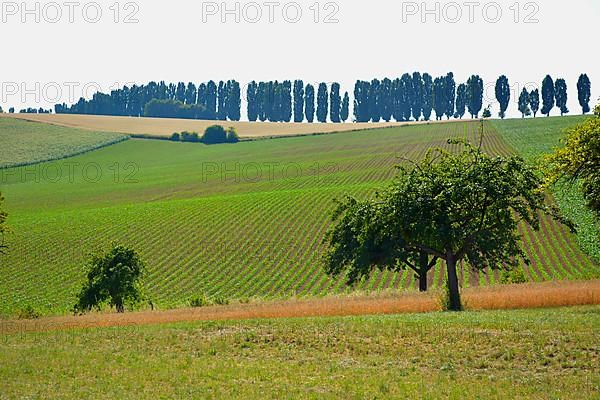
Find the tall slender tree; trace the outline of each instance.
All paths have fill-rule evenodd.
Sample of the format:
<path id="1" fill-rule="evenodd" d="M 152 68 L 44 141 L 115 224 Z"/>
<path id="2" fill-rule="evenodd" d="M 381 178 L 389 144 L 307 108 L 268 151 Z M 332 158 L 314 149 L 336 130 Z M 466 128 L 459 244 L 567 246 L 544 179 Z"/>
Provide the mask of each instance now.
<path id="1" fill-rule="evenodd" d="M 315 90 L 312 84 L 307 84 L 305 91 L 305 113 L 307 122 L 311 123 L 314 121 L 315 111 Z"/>
<path id="2" fill-rule="evenodd" d="M 239 121 L 241 117 L 241 99 L 240 86 L 238 82 L 234 80 L 230 80 L 228 83 L 227 98 L 227 115 L 230 121 Z"/>
<path id="3" fill-rule="evenodd" d="M 422 74 L 423 86 L 423 97 L 422 106 L 423 116 L 425 121 L 429 121 L 431 117 L 433 106 L 433 83 L 432 76 L 427 73 Z"/>
<path id="4" fill-rule="evenodd" d="M 518 106 L 518 108 L 522 115 L 522 119 L 529 115 L 531 113 L 529 104 L 530 102 L 529 94 L 526 88 L 523 88 L 523 89 L 519 97 Z"/>
<path id="5" fill-rule="evenodd" d="M 304 101 L 305 103 L 304 94 L 304 84 L 302 80 L 295 80 L 294 85 L 294 122 L 299 123 L 304 120 Z"/>
<path id="6" fill-rule="evenodd" d="M 378 98 L 380 113 L 381 117 L 384 121 L 389 122 L 392 118 L 393 111 L 392 90 L 392 81 L 388 78 L 384 78 L 379 87 Z"/>
<path id="7" fill-rule="evenodd" d="M 330 97 L 330 118 L 331 122 L 335 123 L 339 123 L 341 120 L 340 116 L 341 108 L 340 83 L 335 82 L 331 84 Z"/>
<path id="8" fill-rule="evenodd" d="M 412 109 L 412 97 L 414 92 L 412 80 L 412 76 L 408 73 L 404 73 L 401 78 L 401 106 L 403 117 L 403 121 L 408 121 L 411 119 Z"/>
<path id="9" fill-rule="evenodd" d="M 446 93 L 445 88 L 445 77 L 438 77 L 434 80 L 433 89 L 433 108 L 435 112 L 436 116 L 436 120 L 441 120 L 446 110 L 447 102 L 445 98 Z"/>
<path id="10" fill-rule="evenodd" d="M 348 120 L 349 116 L 349 105 L 350 101 L 348 92 L 345 92 L 344 95 L 341 108 L 340 117 L 342 122 L 346 122 Z"/>
<path id="11" fill-rule="evenodd" d="M 465 83 L 458 85 L 457 91 L 456 104 L 456 108 L 455 117 L 461 119 L 462 119 L 466 111 L 467 99 L 467 87 Z"/>
<path id="12" fill-rule="evenodd" d="M 357 122 L 367 122 L 370 120 L 369 107 L 369 95 L 370 83 L 365 81 L 358 80 L 355 84 L 354 91 L 354 110 L 353 110 L 356 123 Z"/>
<path id="13" fill-rule="evenodd" d="M 483 105 L 483 80 L 477 75 L 472 75 L 467 82 L 467 99 L 468 97 L 467 106 L 468 110 L 472 118 L 478 118 Z"/>
<path id="14" fill-rule="evenodd" d="M 187 86 L 185 96 L 185 103 L 191 105 L 196 104 L 197 96 L 197 89 L 194 83 L 190 82 Z M 147 98 L 147 102 L 153 99 L 154 98 L 158 98 L 158 97 L 155 93 L 154 95 L 150 95 L 148 99 Z M 150 82 L 152 83 L 148 86 L 155 86 L 155 82 Z"/>
<path id="15" fill-rule="evenodd" d="M 539 90 L 535 89 L 536 90 L 532 90 L 529 94 L 529 103 L 531 111 L 533 114 L 534 118 L 536 117 L 537 113 L 539 110 L 540 103 L 540 99 Z"/>
<path id="16" fill-rule="evenodd" d="M 504 74 L 497 79 L 495 89 L 495 93 L 497 101 L 499 102 L 500 108 L 499 116 L 504 120 L 510 99 L 510 87 L 508 79 Z M 525 89 L 525 95 L 527 92 Z"/>
<path id="17" fill-rule="evenodd" d="M 567 91 L 567 85 L 565 79 L 557 79 L 555 83 L 555 98 L 557 107 L 560 109 L 561 116 L 569 112 L 567 105 L 568 98 Z"/>
<path id="18" fill-rule="evenodd" d="M 555 86 L 553 81 L 550 75 L 547 75 L 544 79 L 542 85 L 542 106 L 541 113 L 549 117 L 551 112 L 554 107 L 555 103 Z"/>
<path id="19" fill-rule="evenodd" d="M 281 110 L 282 108 L 281 119 L 284 122 L 290 122 L 292 119 L 292 84 L 290 80 L 285 80 L 282 84 L 282 88 L 281 101 L 282 103 Z"/>
<path id="20" fill-rule="evenodd" d="M 448 120 L 454 115 L 455 109 L 455 99 L 456 85 L 453 72 L 449 72 L 445 77 L 444 86 L 446 106 L 444 112 Z"/>
<path id="21" fill-rule="evenodd" d="M 421 74 L 418 72 L 414 72 L 412 76 L 412 98 L 411 105 L 412 115 L 415 121 L 419 121 L 421 117 L 422 113 L 423 105 L 423 82 Z"/>
<path id="22" fill-rule="evenodd" d="M 176 95 L 176 100 L 182 102 L 180 103 L 185 103 L 186 87 L 185 83 L 184 82 L 180 82 L 177 84 Z"/>
<path id="23" fill-rule="evenodd" d="M 220 80 L 218 87 L 217 94 L 218 98 L 217 100 L 218 104 L 217 113 L 217 120 L 227 120 L 227 89 L 226 82 Z"/>
<path id="24" fill-rule="evenodd" d="M 249 121 L 253 122 L 257 121 L 258 117 L 258 100 L 257 96 L 258 88 L 257 82 L 253 81 L 248 84 L 247 91 L 247 116 Z"/>
<path id="25" fill-rule="evenodd" d="M 256 97 L 258 119 L 262 122 L 265 122 L 268 118 L 267 108 L 268 108 L 267 102 L 268 100 L 268 86 L 266 82 L 259 82 L 258 85 Z"/>
<path id="26" fill-rule="evenodd" d="M 318 122 L 324 123 L 327 121 L 328 107 L 329 109 L 328 102 L 328 92 L 326 83 L 320 83 L 319 86 L 317 96 L 317 109 L 316 114 Z"/>
<path id="27" fill-rule="evenodd" d="M 211 120 L 217 118 L 217 105 L 218 91 L 216 83 L 212 79 L 207 83 L 206 98 L 206 106 L 208 114 L 212 116 Z"/>
<path id="28" fill-rule="evenodd" d="M 368 94 L 368 100 L 370 120 L 373 122 L 379 122 L 381 118 L 380 102 L 379 100 L 380 88 L 381 82 L 377 79 L 373 79 L 370 84 Z"/>
<path id="29" fill-rule="evenodd" d="M 590 108 L 589 104 L 591 95 L 591 83 L 587 74 L 581 74 L 577 82 L 578 96 L 579 103 L 582 109 L 582 112 L 584 115 L 590 112 Z"/>
<path id="30" fill-rule="evenodd" d="M 396 78 L 392 83 L 392 94 L 391 92 L 392 100 L 392 108 L 393 106 L 392 115 L 396 121 L 403 121 L 403 115 L 401 103 L 401 93 L 402 95 L 401 86 L 402 84 L 400 79 Z"/>

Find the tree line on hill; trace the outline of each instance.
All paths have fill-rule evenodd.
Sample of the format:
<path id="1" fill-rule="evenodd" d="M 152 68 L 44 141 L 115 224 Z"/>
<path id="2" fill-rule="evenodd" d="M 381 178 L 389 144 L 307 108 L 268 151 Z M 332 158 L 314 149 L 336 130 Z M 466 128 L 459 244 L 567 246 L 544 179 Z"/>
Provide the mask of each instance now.
<path id="1" fill-rule="evenodd" d="M 529 93 L 524 87 L 518 99 L 518 108 L 521 113 L 523 118 L 532 115 L 535 117 L 539 110 L 544 115 L 549 116 L 552 110 L 555 106 L 559 108 L 561 116 L 569 112 L 567 105 L 568 98 L 566 81 L 561 78 L 554 81 L 550 75 L 547 75 L 542 82 L 541 105 L 541 111 L 540 108 L 540 94 L 538 89 L 533 90 Z M 577 82 L 578 96 L 578 100 L 584 114 L 590 112 L 591 83 L 587 74 L 581 74 Z"/>
<path id="2" fill-rule="evenodd" d="M 120 89 L 114 90 L 109 94 L 97 93 L 89 100 L 81 99 L 73 105 L 57 104 L 55 110 L 57 114 L 88 114 L 138 117 L 142 116 L 216 120 L 227 120 L 236 121 L 240 120 L 241 92 L 239 83 L 235 80 L 221 81 L 217 84 L 212 80 L 197 86 L 193 83 L 168 84 L 163 81 L 158 83 L 152 82 L 146 85 L 133 85 L 130 89 L 127 85 Z"/>
<path id="3" fill-rule="evenodd" d="M 257 82 L 253 81 L 248 85 L 247 94 L 248 105 L 247 112 L 249 121 L 291 122 L 301 122 L 306 121 L 312 123 L 315 119 L 319 122 L 327 122 L 328 117 L 331 122 L 337 123 L 347 121 L 349 117 L 349 96 L 346 91 L 342 99 L 339 83 L 333 82 L 329 91 L 326 83 L 319 83 L 315 98 L 315 89 L 313 85 L 306 84 L 301 80 L 294 81 L 293 86 L 290 80 L 281 81 Z"/>
<path id="4" fill-rule="evenodd" d="M 466 82 L 457 84 L 453 72 L 434 78 L 428 73 L 413 72 L 394 79 L 387 78 L 368 81 L 359 80 L 354 84 L 353 114 L 355 122 L 399 121 L 462 118 L 468 113 L 472 118 L 478 118 L 483 108 L 484 82 L 480 75 L 472 75 Z M 212 81 L 198 85 L 191 83 L 172 84 L 151 82 L 147 85 L 127 87 L 113 91 L 109 94 L 97 93 L 89 100 L 81 99 L 71 106 L 60 104 L 55 106 L 56 113 L 93 114 L 125 116 L 140 116 L 239 121 L 241 117 L 241 93 L 240 84 L 234 80 L 216 82 Z M 347 91 L 342 94 L 340 84 L 335 82 L 329 85 L 324 82 L 314 86 L 301 80 L 285 81 L 250 82 L 247 87 L 247 116 L 249 121 L 292 122 L 346 122 L 350 116 L 350 96 Z M 541 91 L 523 89 L 518 100 L 518 109 L 524 117 L 530 115 L 537 116 L 538 111 L 549 116 L 554 107 L 558 107 L 562 115 L 568 113 L 567 102 L 567 82 L 563 79 L 554 80 L 548 75 L 543 79 Z M 499 116 L 504 119 L 510 102 L 511 88 L 507 77 L 503 75 L 496 80 L 495 95 L 500 107 Z M 584 114 L 590 111 L 591 84 L 588 75 L 582 74 L 577 82 L 578 98 Z M 484 116 L 491 116 L 488 110 Z"/>

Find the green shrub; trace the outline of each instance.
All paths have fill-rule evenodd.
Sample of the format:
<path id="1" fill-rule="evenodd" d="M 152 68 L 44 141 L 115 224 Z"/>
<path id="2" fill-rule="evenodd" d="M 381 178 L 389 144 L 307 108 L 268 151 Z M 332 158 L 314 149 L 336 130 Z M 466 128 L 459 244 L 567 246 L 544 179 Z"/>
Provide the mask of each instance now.
<path id="1" fill-rule="evenodd" d="M 528 279 L 523 269 L 521 268 L 516 268 L 509 270 L 503 270 L 501 273 L 501 284 L 518 284 L 527 283 Z"/>
<path id="2" fill-rule="evenodd" d="M 218 125 L 214 125 L 207 128 L 204 133 L 201 140 L 204 144 L 218 144 L 227 142 L 227 132 L 222 126 Z"/>
<path id="3" fill-rule="evenodd" d="M 199 140 L 199 138 L 198 133 L 194 132 L 191 132 L 185 131 L 181 133 L 181 140 L 185 142 L 198 142 Z"/>
<path id="4" fill-rule="evenodd" d="M 181 139 L 181 135 L 177 132 L 176 132 L 171 135 L 170 140 L 175 141 L 180 141 Z"/>
<path id="5" fill-rule="evenodd" d="M 36 310 L 35 310 L 33 306 L 29 305 L 27 305 L 19 311 L 18 315 L 18 319 L 37 319 L 42 315 Z"/>
<path id="6" fill-rule="evenodd" d="M 226 141 L 229 143 L 235 143 L 239 142 L 239 137 L 235 128 L 233 127 L 229 127 L 227 130 Z"/>

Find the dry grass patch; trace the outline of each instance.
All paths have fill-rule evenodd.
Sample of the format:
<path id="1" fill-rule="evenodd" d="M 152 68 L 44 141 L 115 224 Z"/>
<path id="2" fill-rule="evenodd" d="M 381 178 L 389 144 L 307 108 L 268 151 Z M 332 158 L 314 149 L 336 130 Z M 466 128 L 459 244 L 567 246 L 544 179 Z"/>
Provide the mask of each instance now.
<path id="1" fill-rule="evenodd" d="M 44 331 L 83 328 L 143 325 L 195 321 L 266 319 L 306 317 L 320 317 L 417 313 L 440 311 L 439 291 L 423 294 L 412 292 L 384 292 L 379 294 L 369 295 L 354 294 L 349 296 L 337 296 L 308 299 L 295 299 L 283 301 L 240 304 L 160 311 L 147 311 L 122 314 L 96 313 L 83 316 L 64 316 L 25 321 L 4 320 L 0 322 L 0 332 Z M 463 291 L 464 302 L 469 310 L 490 310 L 558 307 L 600 304 L 600 280 L 579 282 L 552 282 L 517 285 L 470 288 Z"/>
<path id="2" fill-rule="evenodd" d="M 427 123 L 425 122 L 354 123 L 328 123 L 324 124 L 316 123 L 283 123 L 234 121 L 215 121 L 161 118 L 141 118 L 114 116 L 82 115 L 70 114 L 12 114 L 3 116 L 67 127 L 85 129 L 89 130 L 161 137 L 168 137 L 175 132 L 189 131 L 202 133 L 207 127 L 217 124 L 227 127 L 231 126 L 235 127 L 240 137 L 245 138 L 255 138 L 306 135 L 321 133 L 346 132 L 351 131 Z"/>

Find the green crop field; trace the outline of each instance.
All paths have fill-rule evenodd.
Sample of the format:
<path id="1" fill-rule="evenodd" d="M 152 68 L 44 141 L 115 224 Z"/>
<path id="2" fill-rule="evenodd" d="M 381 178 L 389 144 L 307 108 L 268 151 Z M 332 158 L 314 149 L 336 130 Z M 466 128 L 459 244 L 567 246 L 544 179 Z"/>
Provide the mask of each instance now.
<path id="1" fill-rule="evenodd" d="M 115 133 L 97 132 L 79 129 L 66 129 L 61 127 L 33 122 L 26 122 L 2 116 L 0 120 L 0 168 L 25 165 L 38 162 L 60 159 L 79 154 L 125 140 L 127 136 Z"/>
<path id="2" fill-rule="evenodd" d="M 0 336 L 0 359 L 1 397 L 6 399 L 37 398 L 79 399 L 84 398 L 154 399 L 163 398 L 216 398 L 270 399 L 293 398 L 322 399 L 404 399 L 409 398 L 484 399 L 597 399 L 600 392 L 600 307 L 591 306 L 563 309 L 438 313 L 386 316 L 205 322 L 23 333 L 7 332 Z"/>
<path id="3" fill-rule="evenodd" d="M 544 163 L 540 156 L 549 153 L 556 147 L 560 145 L 560 140 L 564 135 L 566 129 L 588 118 L 583 116 L 575 116 L 571 117 L 558 117 L 521 120 L 517 119 L 493 122 L 494 127 L 500 132 L 504 140 L 515 149 L 519 151 L 527 160 L 533 163 Z M 579 184 L 563 182 L 554 189 L 554 197 L 565 215 L 578 224 L 578 242 L 582 248 L 598 262 L 600 262 L 600 224 L 591 211 L 585 207 L 585 201 L 579 190 Z"/>
<path id="4" fill-rule="evenodd" d="M 228 298 L 304 296 L 337 293 L 348 290 L 342 280 L 332 280 L 323 273 L 320 259 L 323 251 L 322 238 L 330 223 L 328 214 L 334 205 L 332 200 L 348 194 L 370 196 L 393 177 L 393 167 L 404 157 L 418 159 L 432 146 L 449 146 L 445 141 L 451 137 L 468 137 L 475 140 L 480 125 L 476 121 L 422 125 L 331 135 L 268 140 L 210 147 L 198 144 L 134 139 L 71 158 L 25 167 L 0 170 L 1 191 L 5 196 L 13 233 L 7 237 L 9 253 L 0 258 L 0 314 L 14 315 L 17 310 L 28 305 L 47 314 L 66 313 L 73 305 L 75 296 L 84 278 L 83 265 L 90 251 L 106 248 L 112 240 L 131 245 L 139 251 L 150 267 L 146 285 L 149 297 L 160 307 L 185 305 L 189 298 L 200 293 Z M 579 279 L 598 276 L 598 266 L 580 250 L 575 238 L 564 227 L 544 218 L 540 233 L 523 227 L 524 244 L 533 264 L 525 271 L 532 281 Z M 416 288 L 412 273 L 375 272 L 359 289 L 373 291 L 389 288 Z M 486 123 L 483 146 L 495 154 L 511 154 L 510 141 L 504 141 L 494 125 Z M 466 268 L 461 273 L 462 286 L 488 285 L 499 281 L 499 273 L 471 273 Z M 439 287 L 444 279 L 443 269 L 435 269 L 430 276 L 431 287 Z"/>

